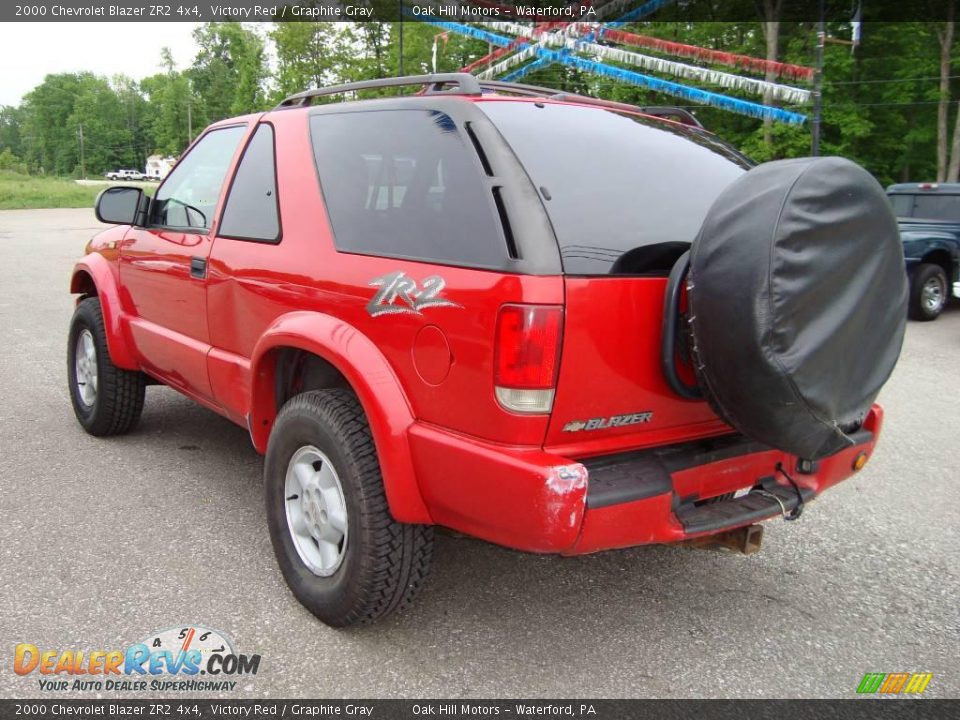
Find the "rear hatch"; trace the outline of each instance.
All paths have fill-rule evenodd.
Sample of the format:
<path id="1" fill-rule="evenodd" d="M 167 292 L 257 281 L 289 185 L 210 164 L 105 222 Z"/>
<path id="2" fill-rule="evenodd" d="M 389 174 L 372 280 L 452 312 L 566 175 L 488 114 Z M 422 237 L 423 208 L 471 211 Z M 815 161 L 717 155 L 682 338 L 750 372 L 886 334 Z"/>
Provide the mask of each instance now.
<path id="1" fill-rule="evenodd" d="M 599 108 L 547 102 L 487 101 L 479 104 L 511 146 L 540 193 L 559 243 L 565 281 L 565 313 L 561 359 L 554 403 L 545 444 L 575 458 L 669 443 L 730 432 L 704 402 L 690 402 L 674 394 L 663 379 L 659 363 L 664 291 L 668 272 L 696 235 L 707 211 L 719 193 L 751 165 L 746 158 L 705 131 L 671 122 Z"/>

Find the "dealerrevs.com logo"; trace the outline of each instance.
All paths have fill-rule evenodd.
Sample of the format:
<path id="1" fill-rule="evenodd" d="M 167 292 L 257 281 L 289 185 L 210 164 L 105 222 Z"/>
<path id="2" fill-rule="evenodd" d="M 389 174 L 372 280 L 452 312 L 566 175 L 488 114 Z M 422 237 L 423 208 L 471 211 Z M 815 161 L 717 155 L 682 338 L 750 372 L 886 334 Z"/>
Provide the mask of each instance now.
<path id="1" fill-rule="evenodd" d="M 59 692 L 78 691 L 220 691 L 234 691 L 240 676 L 255 676 L 259 670 L 261 655 L 236 653 L 230 640 L 220 632 L 199 626 L 184 626 L 153 633 L 141 642 L 130 645 L 123 649 L 101 650 L 42 649 L 32 643 L 19 643 L 14 651 L 14 670 L 17 675 L 36 677 L 41 691 Z"/>

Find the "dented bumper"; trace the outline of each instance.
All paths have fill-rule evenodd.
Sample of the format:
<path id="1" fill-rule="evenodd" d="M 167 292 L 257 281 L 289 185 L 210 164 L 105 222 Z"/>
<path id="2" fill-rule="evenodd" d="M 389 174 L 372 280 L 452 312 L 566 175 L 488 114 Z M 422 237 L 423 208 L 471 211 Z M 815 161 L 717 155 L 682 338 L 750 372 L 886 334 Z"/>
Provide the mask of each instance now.
<path id="1" fill-rule="evenodd" d="M 794 511 L 826 489 L 854 474 L 872 453 L 882 425 L 882 409 L 875 404 L 855 438 L 855 445 L 816 463 L 801 463 L 794 456 L 733 436 L 729 436 L 578 461 L 538 449 L 495 445 L 419 423 L 410 430 L 410 441 L 420 489 L 434 523 L 517 550 L 574 555 L 652 543 L 680 542 L 728 530 Z"/>

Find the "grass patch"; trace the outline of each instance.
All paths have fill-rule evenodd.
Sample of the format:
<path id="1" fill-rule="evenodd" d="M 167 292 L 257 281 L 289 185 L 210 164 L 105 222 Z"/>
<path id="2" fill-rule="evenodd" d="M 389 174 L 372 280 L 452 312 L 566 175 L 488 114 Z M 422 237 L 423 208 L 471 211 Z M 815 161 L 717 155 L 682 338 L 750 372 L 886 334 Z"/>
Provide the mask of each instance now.
<path id="1" fill-rule="evenodd" d="M 97 196 L 102 187 L 80 185 L 71 180 L 48 177 L 29 176 L 9 171 L 0 171 L 0 209 L 69 208 L 92 207 Z"/>
<path id="2" fill-rule="evenodd" d="M 0 173 L 0 210 L 51 208 L 93 208 L 96 197 L 107 185 L 81 185 L 69 179 L 24 175 L 3 169 Z M 152 195 L 155 187 L 144 188 L 148 194 Z"/>

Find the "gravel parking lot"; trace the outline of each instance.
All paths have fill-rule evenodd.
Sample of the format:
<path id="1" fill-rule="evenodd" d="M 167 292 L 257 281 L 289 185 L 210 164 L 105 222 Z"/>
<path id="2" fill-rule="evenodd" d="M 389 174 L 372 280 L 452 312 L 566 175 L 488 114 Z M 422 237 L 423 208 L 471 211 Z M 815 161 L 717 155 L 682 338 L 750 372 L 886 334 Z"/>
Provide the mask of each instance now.
<path id="1" fill-rule="evenodd" d="M 862 473 L 814 502 L 798 523 L 769 522 L 762 552 L 753 556 L 671 547 L 649 547 L 572 559 L 521 554 L 465 538 L 442 535 L 437 542 L 433 575 L 413 609 L 373 627 L 337 632 L 317 622 L 288 592 L 273 559 L 264 517 L 260 460 L 245 431 L 164 387 L 150 387 L 142 423 L 130 436 L 102 441 L 85 435 L 73 418 L 65 382 L 65 340 L 73 299 L 68 293 L 69 271 L 98 225 L 90 210 L 0 211 L 0 250 L 4 256 L 0 317 L 0 559 L 0 697 L 37 697 L 37 676 L 19 677 L 12 672 L 12 648 L 21 641 L 52 649 L 113 649 L 137 642 L 156 630 L 192 623 L 222 630 L 241 652 L 263 655 L 258 676 L 242 681 L 233 697 L 851 697 L 864 672 L 933 672 L 927 696 L 960 696 L 960 565 L 960 520 L 956 454 L 960 424 L 960 305 L 933 323 L 910 323 L 901 362 L 882 396 L 888 419 L 877 455 Z"/>

